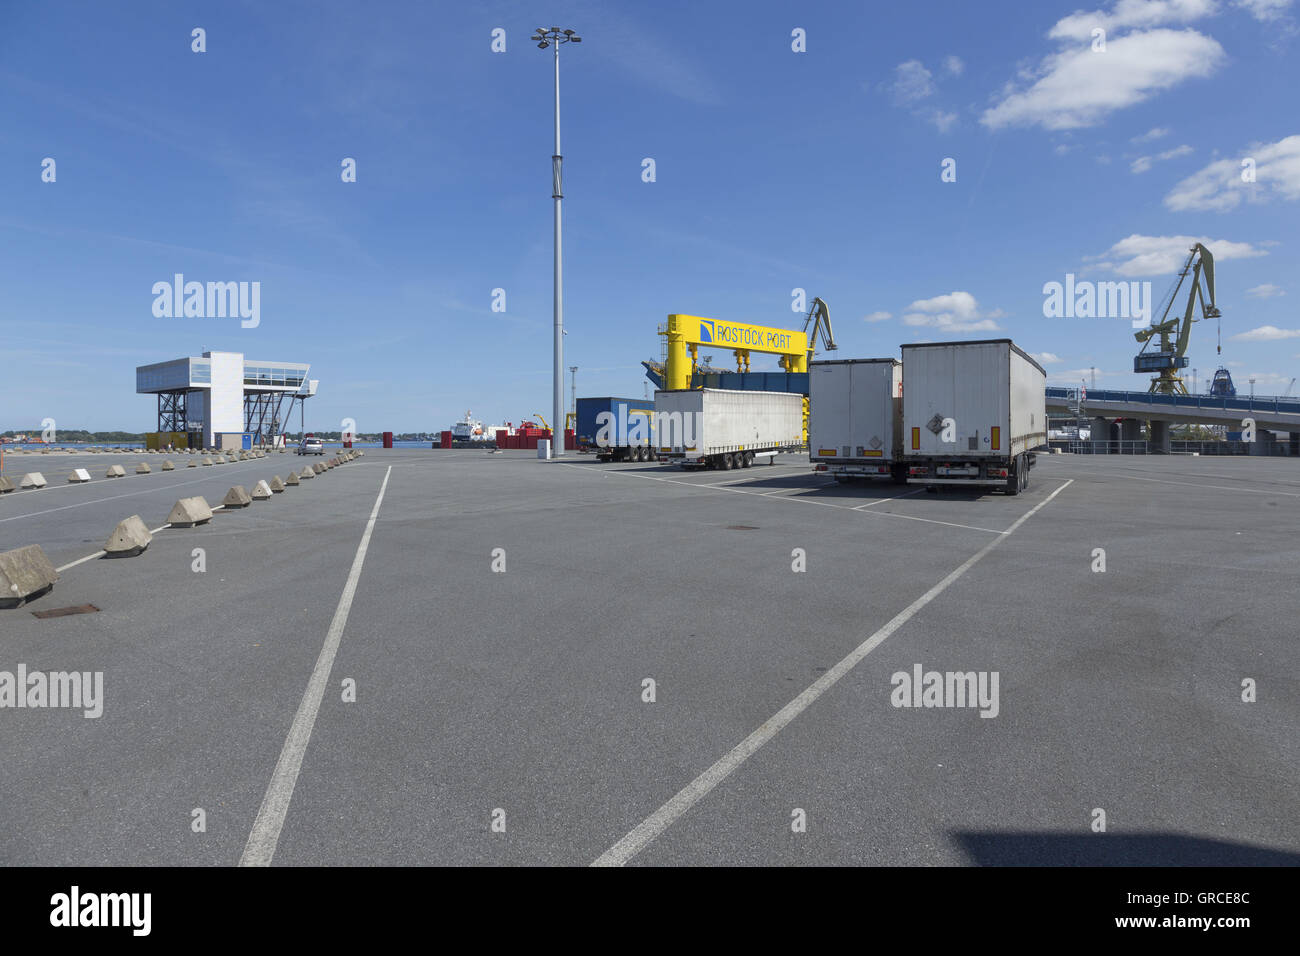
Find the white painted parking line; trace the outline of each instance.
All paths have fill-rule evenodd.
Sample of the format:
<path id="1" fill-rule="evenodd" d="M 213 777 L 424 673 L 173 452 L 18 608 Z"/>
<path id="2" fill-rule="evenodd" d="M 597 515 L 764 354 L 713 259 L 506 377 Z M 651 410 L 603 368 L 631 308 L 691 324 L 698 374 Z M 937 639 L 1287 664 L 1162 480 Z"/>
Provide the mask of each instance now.
<path id="1" fill-rule="evenodd" d="M 103 557 L 107 553 L 101 549 L 101 550 L 54 569 L 59 573 L 76 566 L 94 559 Z M 166 523 L 154 529 L 148 529 L 151 535 L 157 534 L 161 531 L 172 527 L 171 523 Z M 218 505 L 212 509 L 214 513 L 219 510 L 223 509 L 225 505 Z"/>
<path id="2" fill-rule="evenodd" d="M 703 488 L 757 497 L 772 497 L 776 500 L 780 500 L 839 509 L 860 511 L 862 506 L 852 506 L 804 497 L 794 494 L 780 494 L 791 489 L 779 489 L 773 492 L 757 492 L 721 485 L 702 485 L 698 483 L 669 478 L 637 474 L 626 471 L 617 471 L 611 473 L 681 485 L 693 488 Z M 1004 535 L 1011 532 L 931 519 L 883 511 L 867 512 L 860 512 L 875 517 L 901 519 L 928 523 L 998 535 Z M 906 495 L 898 495 L 881 501 L 891 501 Z M 803 491 L 808 489 L 792 489 L 796 491 Z M 567 467 L 581 467 L 571 465 Z"/>
<path id="3" fill-rule="evenodd" d="M 756 730 L 679 792 L 595 861 L 592 866 L 620 866 L 625 864 L 747 760 L 890 636 L 1000 544 L 1004 538 L 1000 536 L 991 541 L 895 616 Z M 1016 520 L 1006 533 L 1011 534 L 1070 485 L 1074 479 L 1068 479 L 1045 499 Z"/>
<path id="4" fill-rule="evenodd" d="M 153 493 L 173 488 L 183 487 L 212 480 L 212 475 L 206 475 L 202 478 L 198 478 L 191 481 L 160 484 L 148 489 L 79 502 L 72 504 L 25 514 L 16 515 L 6 518 L 0 519 L 0 523 L 19 520 L 104 502 Z M 42 489 L 42 493 L 62 487 L 83 487 L 80 485 L 66 485 L 53 488 Z M 147 477 L 142 475 L 137 477 Z"/>
<path id="5" fill-rule="evenodd" d="M 1011 530 L 1004 531 L 932 519 L 890 512 L 871 512 L 873 516 L 896 518 L 940 525 L 1001 535 L 1009 534 Z"/>
<path id="6" fill-rule="evenodd" d="M 386 471 L 321 650 L 290 729 L 239 863 L 240 866 L 269 866 L 274 855 L 319 710 L 355 595 L 361 572 L 392 469 Z"/>
<path id="7" fill-rule="evenodd" d="M 881 499 L 854 507 L 852 510 L 861 510 L 902 498 L 921 493 L 925 489 L 921 488 L 917 489 Z"/>
<path id="8" fill-rule="evenodd" d="M 69 569 L 94 559 L 100 558 L 107 552 L 101 550 L 56 568 L 56 573 L 61 573 Z"/>
<path id="9" fill-rule="evenodd" d="M 1165 479 L 1157 479 L 1119 473 L 1105 472 L 1093 472 L 1102 476 L 1133 480 L 1178 485 L 1206 489 L 1234 491 L 1234 492 L 1295 497 L 1300 497 L 1300 492 L 1293 492 L 1248 488 L 1237 486 L 1210 485 L 1198 483 L 1176 481 Z"/>

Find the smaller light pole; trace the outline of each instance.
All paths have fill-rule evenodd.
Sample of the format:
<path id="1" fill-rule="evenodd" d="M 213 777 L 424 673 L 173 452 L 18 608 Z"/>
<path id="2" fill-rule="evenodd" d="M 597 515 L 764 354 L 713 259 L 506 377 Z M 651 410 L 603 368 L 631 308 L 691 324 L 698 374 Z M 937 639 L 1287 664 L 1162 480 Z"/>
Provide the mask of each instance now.
<path id="1" fill-rule="evenodd" d="M 1250 377 L 1249 382 L 1251 389 L 1251 396 L 1252 402 L 1255 395 L 1255 391 L 1256 377 Z"/>
<path id="2" fill-rule="evenodd" d="M 569 370 L 571 374 L 571 410 L 574 415 L 576 421 L 576 378 L 577 366 L 569 366 Z"/>

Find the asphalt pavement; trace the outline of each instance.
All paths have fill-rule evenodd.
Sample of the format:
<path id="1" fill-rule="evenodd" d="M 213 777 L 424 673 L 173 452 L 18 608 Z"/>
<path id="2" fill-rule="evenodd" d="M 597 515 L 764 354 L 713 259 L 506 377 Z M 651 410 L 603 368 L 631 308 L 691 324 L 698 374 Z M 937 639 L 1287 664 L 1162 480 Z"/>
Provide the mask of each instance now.
<path id="1" fill-rule="evenodd" d="M 690 474 L 659 464 L 598 464 L 581 455 L 547 463 L 526 452 L 380 450 L 198 528 L 163 528 L 138 558 L 90 560 L 118 520 L 135 513 L 158 529 L 177 497 L 251 485 L 305 461 L 290 454 L 218 466 L 159 473 L 160 457 L 94 455 L 89 485 L 57 484 L 44 455 L 4 470 L 45 470 L 50 488 L 0 496 L 0 550 L 39 543 L 64 571 L 52 592 L 23 608 L 0 611 L 0 670 L 103 672 L 103 716 L 66 709 L 0 709 L 0 862 L 11 864 L 644 864 L 1300 863 L 1300 654 L 1295 639 L 1300 473 L 1292 460 L 1043 456 L 1021 496 L 876 484 L 837 486 L 789 455 L 772 467 Z M 985 706 L 899 706 L 900 684 L 920 671 L 974 675 L 998 692 Z M 149 460 L 154 474 L 104 480 L 107 464 Z M 38 620 L 32 611 L 88 604 L 95 612 Z"/>

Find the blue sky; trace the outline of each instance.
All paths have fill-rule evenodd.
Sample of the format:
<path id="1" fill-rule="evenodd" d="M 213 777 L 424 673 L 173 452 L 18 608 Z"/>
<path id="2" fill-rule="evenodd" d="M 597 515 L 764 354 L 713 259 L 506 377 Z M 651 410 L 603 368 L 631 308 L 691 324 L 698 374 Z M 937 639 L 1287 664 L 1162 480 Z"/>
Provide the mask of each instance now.
<path id="1" fill-rule="evenodd" d="M 1300 109 L 1300 12 L 1290 0 L 1160 0 L 875 4 L 553 2 L 543 23 L 536 3 L 4 3 L 0 17 L 0 225 L 6 253 L 0 261 L 0 429 L 31 427 L 51 416 L 64 428 L 151 430 L 154 402 L 134 393 L 134 366 L 214 349 L 242 350 L 249 358 L 309 362 L 321 384 L 308 427 L 332 429 L 351 416 L 361 431 L 442 429 L 466 410 L 495 423 L 551 410 L 551 57 L 526 40 L 534 26 L 574 27 L 585 41 L 562 50 L 567 365 L 578 365 L 579 395 L 642 394 L 641 360 L 659 355 L 656 327 L 672 311 L 793 328 L 792 289 L 829 302 L 842 357 L 895 355 L 901 342 L 1006 336 L 1044 359 L 1053 382 L 1071 383 L 1096 365 L 1099 386 L 1146 389 L 1146 378 L 1129 372 L 1136 347 L 1128 319 L 1044 318 L 1043 284 L 1064 279 L 1149 281 L 1159 298 L 1194 239 L 1216 252 L 1225 361 L 1241 384 L 1254 374 L 1258 394 L 1279 393 L 1300 370 Z M 232 318 L 155 318 L 151 286 L 179 272 L 191 280 L 261 282 L 261 325 L 249 330 Z M 1203 384 L 1216 365 L 1213 323 L 1195 326 L 1189 354 Z M 357 183 L 341 182 L 342 158 L 356 158 Z M 192 28 L 206 30 L 206 53 L 191 52 Z M 1241 182 L 1241 159 L 1254 159 L 1255 183 Z M 642 182 L 642 159 L 655 159 L 656 182 Z M 956 182 L 940 181 L 944 159 L 956 160 Z M 493 29 L 506 30 L 506 52 L 491 51 Z M 41 181 L 44 158 L 56 160 L 56 182 Z M 494 288 L 506 290 L 506 312 L 491 311 Z M 794 29 L 806 32 L 806 52 L 792 51 Z"/>

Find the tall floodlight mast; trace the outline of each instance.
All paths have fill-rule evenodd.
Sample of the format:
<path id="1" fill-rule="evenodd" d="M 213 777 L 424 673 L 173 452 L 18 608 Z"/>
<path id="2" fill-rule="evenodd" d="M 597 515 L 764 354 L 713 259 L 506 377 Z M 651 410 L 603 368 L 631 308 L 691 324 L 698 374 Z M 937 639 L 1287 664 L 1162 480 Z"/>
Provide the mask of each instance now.
<path id="1" fill-rule="evenodd" d="M 554 323 L 553 366 L 553 405 L 552 454 L 560 457 L 565 453 L 563 385 L 563 334 L 561 206 L 562 198 L 562 160 L 560 134 L 559 52 L 561 43 L 582 42 L 573 30 L 552 27 L 537 29 L 531 39 L 542 49 L 554 46 L 554 151 L 552 157 L 552 165 L 554 216 L 554 281 L 553 304 Z"/>

